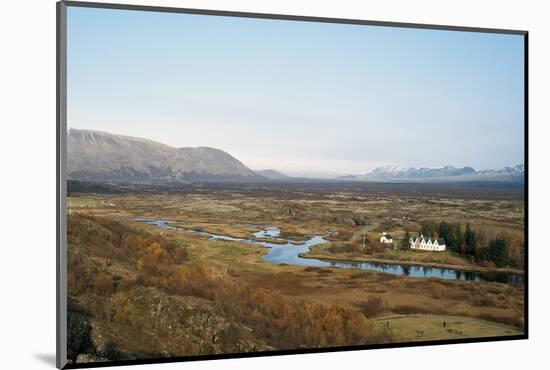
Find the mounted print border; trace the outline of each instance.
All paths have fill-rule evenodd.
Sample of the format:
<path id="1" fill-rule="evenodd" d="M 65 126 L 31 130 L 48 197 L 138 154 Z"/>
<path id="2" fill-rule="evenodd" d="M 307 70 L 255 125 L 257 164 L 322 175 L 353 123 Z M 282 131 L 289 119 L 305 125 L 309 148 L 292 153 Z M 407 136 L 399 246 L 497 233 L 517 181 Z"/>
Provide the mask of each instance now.
<path id="1" fill-rule="evenodd" d="M 529 275 L 528 266 L 528 171 L 529 167 L 528 154 L 528 31 L 498 29 L 405 23 L 317 17 L 239 12 L 147 6 L 69 1 L 57 2 L 57 146 L 57 268 L 57 368 L 97 367 L 137 364 L 145 364 L 220 359 L 313 353 L 388 348 L 482 342 L 508 340 L 528 339 L 528 312 L 528 280 Z M 106 362 L 98 361 L 93 357 L 84 363 L 76 363 L 68 360 L 68 303 L 68 274 L 67 267 L 69 262 L 68 251 L 68 226 L 67 219 L 74 206 L 68 201 L 68 192 L 75 192 L 73 183 L 73 189 L 68 189 L 68 180 L 74 179 L 74 166 L 71 162 L 71 172 L 69 168 L 68 142 L 72 133 L 68 131 L 68 77 L 67 73 L 68 61 L 68 37 L 72 36 L 68 32 L 68 23 L 67 10 L 72 8 L 125 10 L 150 14 L 169 13 L 175 14 L 200 15 L 235 19 L 272 20 L 278 20 L 294 22 L 308 22 L 330 24 L 368 26 L 376 26 L 382 28 L 450 31 L 458 33 L 473 33 L 503 35 L 515 35 L 523 37 L 523 126 L 523 154 L 524 166 L 522 196 L 523 208 L 523 239 L 519 241 L 523 246 L 521 257 L 524 273 L 520 275 L 523 283 L 523 303 L 522 334 L 517 334 L 462 338 L 456 337 L 445 339 L 407 340 L 400 342 L 376 343 L 356 345 L 332 345 L 310 348 L 306 345 L 299 348 L 279 349 L 272 347 L 268 350 L 261 351 L 262 346 L 258 346 L 259 350 L 253 349 L 249 352 L 232 353 L 218 352 L 214 354 L 209 353 L 202 355 L 194 354 L 182 356 L 178 355 L 165 357 L 148 358 L 147 355 L 136 356 L 131 359 L 126 359 L 121 355 L 114 359 Z M 286 238 L 286 242 L 292 244 L 309 243 L 309 240 L 299 238 L 297 229 L 284 235 L 284 228 L 278 229 L 276 233 L 272 235 L 269 227 L 258 231 L 254 234 L 266 248 L 273 248 L 276 244 L 281 242 L 282 235 Z M 393 230 L 390 224 L 379 225 L 375 232 L 370 230 L 366 220 L 354 220 L 355 224 L 351 235 L 357 239 L 358 248 L 365 248 L 369 241 L 378 245 L 377 240 L 371 240 L 374 233 L 382 233 L 383 227 L 387 227 L 389 231 Z M 148 216 L 142 221 L 137 215 L 132 221 L 145 223 L 143 230 L 136 231 L 135 238 L 141 238 L 144 232 L 159 234 L 159 227 L 168 226 L 161 220 L 153 220 Z M 439 240 L 445 241 L 441 236 L 441 224 L 440 229 L 429 236 L 410 237 L 412 250 L 417 242 L 420 249 L 420 242 L 425 246 L 429 242 L 431 246 Z M 225 228 L 201 228 L 196 223 L 191 226 L 198 229 L 206 235 L 215 240 L 220 240 L 219 235 Z M 285 217 L 292 217 L 294 212 L 305 212 L 298 206 L 294 209 L 286 204 L 293 204 L 289 197 L 280 201 L 285 204 L 284 215 L 277 215 L 278 219 Z M 498 305 L 500 300 L 507 301 L 505 290 L 492 292 L 486 303 Z M 231 235 L 227 234 L 223 240 L 244 240 L 242 233 L 250 229 L 254 220 L 250 220 L 246 227 Z M 80 185 L 85 187 L 96 182 L 88 180 L 100 177 L 96 172 L 85 176 L 77 178 Z M 232 180 L 228 181 L 230 190 L 254 199 L 254 194 L 246 194 L 246 190 L 239 189 L 239 183 Z M 317 266 L 313 265 L 305 268 L 309 273 L 321 275 L 331 273 L 321 265 Z M 111 258 L 100 256 L 93 256 L 95 263 L 111 266 Z M 333 231 L 319 237 L 334 242 L 340 241 Z M 146 264 L 146 257 L 137 253 L 138 263 L 137 271 Z M 384 246 L 387 241 L 393 243 L 392 238 L 384 232 L 379 244 Z M 91 225 L 98 220 L 92 218 L 104 213 L 98 211 L 84 221 Z M 293 189 L 301 186 L 309 180 L 291 182 Z M 218 191 L 223 181 L 217 181 L 212 187 L 213 191 Z M 116 182 L 109 178 L 105 185 L 110 189 Z M 165 246 L 159 241 L 161 249 L 171 250 L 172 244 Z M 81 138 L 85 138 L 86 131 L 75 130 Z M 118 207 L 115 201 L 107 200 L 109 207 Z M 90 193 L 92 194 L 101 193 L 101 185 Z M 117 217 L 128 216 L 121 210 L 116 213 Z M 326 256 L 325 262 L 331 258 L 338 260 L 338 256 Z M 242 259 L 251 252 L 246 246 L 246 253 L 243 252 Z M 494 261 L 485 262 L 487 266 L 495 266 Z M 304 235 L 310 235 L 311 231 L 305 227 Z M 346 227 L 342 226 L 339 234 L 344 234 Z M 127 185 L 130 181 L 124 179 L 119 182 Z M 193 180 L 185 180 L 186 186 L 193 183 Z M 118 136 L 114 138 L 109 136 L 107 140 L 119 140 Z M 333 190 L 328 189 L 322 196 L 326 196 Z M 278 239 L 268 242 L 264 241 L 271 237 Z M 204 185 L 207 181 L 201 179 L 197 181 Z M 164 231 L 160 231 L 161 239 L 166 235 Z M 140 182 L 139 186 L 148 186 L 144 182 Z M 258 180 L 264 186 L 269 187 L 271 183 L 267 182 L 268 186 Z M 114 189 L 114 194 L 120 194 L 119 190 Z M 175 226 L 177 233 L 183 230 Z M 428 247 L 432 250 L 437 250 L 437 247 Z M 365 306 L 364 310 L 368 312 L 370 308 Z M 190 190 L 186 195 L 195 194 Z M 79 207 L 89 207 L 81 203 Z M 363 227 L 362 231 L 358 232 L 358 227 Z M 124 275 L 116 278 L 124 280 Z M 159 185 L 156 181 L 153 186 L 163 186 Z M 391 187 L 395 187 L 395 183 L 391 182 Z M 379 185 L 379 178 L 374 182 Z M 422 224 L 422 231 L 427 231 Z M 408 225 L 405 233 L 409 234 Z M 323 251 L 315 251 L 319 253 L 329 252 Z M 78 153 L 88 153 L 84 150 Z M 476 268 L 482 272 L 482 267 Z M 258 274 L 255 279 L 261 279 Z M 366 219 L 371 222 L 367 214 Z M 138 192 L 144 189 L 139 187 Z M 171 191 L 163 188 L 162 191 Z M 391 322 L 387 321 L 388 328 Z M 196 231 L 191 229 L 183 231 Z M 304 188 L 299 188 L 300 193 Z M 242 330 L 241 325 L 237 330 Z M 405 315 L 405 309 L 401 307 Z M 448 325 L 444 321 L 443 326 Z M 432 185 L 421 185 L 428 187 Z M 406 220 L 404 216 L 401 221 Z M 287 266 L 285 260 L 283 265 Z M 324 192 L 325 188 L 319 191 Z M 299 241 L 289 239 L 294 238 Z M 110 317 L 112 309 L 109 313 Z"/>

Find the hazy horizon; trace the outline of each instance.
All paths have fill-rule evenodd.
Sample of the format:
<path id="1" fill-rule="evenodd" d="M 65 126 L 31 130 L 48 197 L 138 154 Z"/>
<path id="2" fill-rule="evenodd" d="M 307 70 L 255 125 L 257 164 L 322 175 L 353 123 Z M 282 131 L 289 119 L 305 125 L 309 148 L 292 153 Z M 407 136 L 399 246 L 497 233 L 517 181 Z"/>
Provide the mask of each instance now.
<path id="1" fill-rule="evenodd" d="M 271 169 L 294 175 L 329 175 L 366 173 L 378 166 L 422 167 L 471 166 L 477 170 L 502 168 L 524 163 L 524 109 L 523 36 L 255 19 L 68 7 L 68 127 L 96 130 L 149 139 L 175 147 L 209 146 L 224 150 L 254 170 Z"/>
<path id="2" fill-rule="evenodd" d="M 276 170 L 277 171 L 290 176 L 298 176 L 313 177 L 317 176 L 326 177 L 335 177 L 339 175 L 363 175 L 369 172 L 369 171 L 361 173 L 343 173 L 339 174 L 334 172 L 307 172 L 303 173 L 299 171 L 285 170 Z M 131 137 L 129 138 L 151 140 L 147 138 L 139 137 L 130 135 L 126 135 L 122 133 L 118 133 L 98 130 L 83 128 L 69 127 L 66 131 L 76 130 L 92 132 L 98 132 L 110 134 L 120 136 Z M 505 167 L 514 167 L 520 165 L 524 165 L 524 162 L 520 163 L 514 164 L 500 168 L 473 168 L 477 171 L 484 170 L 499 170 Z M 255 168 L 250 166 L 246 163 L 242 163 L 251 169 L 255 171 L 270 170 L 274 170 L 273 168 Z M 440 168 L 448 166 L 458 167 L 451 164 L 448 164 L 444 166 L 434 167 L 430 168 Z M 177 148 L 190 148 L 188 147 L 174 147 Z M 406 167 L 400 166 L 396 166 L 404 169 Z M 167 145 L 167 144 L 155 141 L 158 143 Z M 473 167 L 471 166 L 462 166 L 465 167 Z M 418 166 L 420 168 L 426 166 Z M 239 157 L 235 159 L 240 160 Z M 203 147 L 209 147 L 207 146 L 200 146 Z M 384 165 L 379 167 L 385 167 Z M 227 154 L 233 155 L 229 153 Z"/>

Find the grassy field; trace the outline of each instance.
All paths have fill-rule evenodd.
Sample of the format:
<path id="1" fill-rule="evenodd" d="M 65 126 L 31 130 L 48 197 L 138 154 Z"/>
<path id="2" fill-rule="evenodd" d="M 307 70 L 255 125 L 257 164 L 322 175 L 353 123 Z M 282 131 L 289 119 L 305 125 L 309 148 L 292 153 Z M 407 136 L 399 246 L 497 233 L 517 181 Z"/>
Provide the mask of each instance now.
<path id="1" fill-rule="evenodd" d="M 483 320 L 444 315 L 409 315 L 407 316 L 395 316 L 373 320 L 373 330 L 380 332 L 387 332 L 397 341 L 421 341 L 437 339 L 441 340 L 488 337 L 492 337 L 522 334 L 522 330 L 512 327 Z"/>
<path id="2" fill-rule="evenodd" d="M 369 241 L 378 239 L 382 230 L 400 238 L 405 227 L 415 231 L 423 220 L 469 221 L 472 226 L 509 237 L 514 242 L 514 252 L 523 253 L 523 194 L 516 190 L 423 185 L 395 186 L 390 185 L 294 186 L 283 187 L 199 187 L 176 191 L 137 192 L 114 194 L 70 194 L 70 218 L 80 215 L 93 216 L 119 223 L 137 232 L 160 237 L 186 250 L 186 259 L 182 266 L 206 266 L 211 275 L 219 276 L 226 284 L 235 284 L 243 289 L 273 292 L 292 311 L 295 304 L 305 305 L 315 312 L 321 312 L 319 307 L 337 307 L 347 317 L 363 317 L 368 339 L 354 339 L 362 342 L 356 344 L 515 335 L 523 332 L 524 302 L 524 287 L 520 285 L 455 281 L 395 276 L 377 272 L 269 264 L 260 257 L 268 251 L 259 245 L 227 241 L 211 241 L 206 237 L 185 230 L 198 229 L 211 233 L 246 238 L 264 226 L 275 226 L 281 229 L 281 238 L 302 241 L 313 235 L 324 235 L 330 231 L 329 243 L 314 247 L 309 254 L 347 260 L 364 258 L 451 266 L 471 270 L 488 268 L 449 252 L 437 253 L 386 250 L 377 250 L 367 256 L 356 253 L 356 247 L 361 245 L 365 223 Z M 134 260 L 110 254 L 108 249 L 97 247 L 89 248 L 79 239 L 79 251 L 103 271 L 122 278 L 122 286 L 147 285 L 137 265 L 143 258 L 138 250 Z M 208 293 L 202 287 L 198 295 L 210 302 L 204 306 L 226 320 L 239 320 L 238 336 L 243 336 L 250 322 L 216 303 L 216 294 Z M 159 301 L 188 297 L 190 290 L 180 291 L 176 282 L 171 281 L 165 286 L 155 281 Z M 257 349 L 281 348 L 282 342 L 266 333 L 243 339 L 243 343 L 254 342 Z M 172 230 L 132 220 L 137 218 L 177 221 L 181 230 Z M 229 350 L 223 345 L 205 349 L 194 342 L 182 353 L 207 353 Z M 135 287 L 121 292 L 109 293 L 112 302 L 125 302 Z M 142 346 L 120 338 L 128 352 L 137 353 Z M 81 292 L 73 297 L 80 306 L 86 305 L 86 296 Z M 322 346 L 326 339 L 320 339 L 304 346 Z M 104 266 L 104 259 L 113 257 L 109 266 Z M 151 328 L 149 332 L 152 336 L 162 334 Z M 353 339 L 340 339 L 346 345 Z M 156 353 L 164 351 L 159 343 Z M 277 306 L 277 301 L 265 304 Z"/>

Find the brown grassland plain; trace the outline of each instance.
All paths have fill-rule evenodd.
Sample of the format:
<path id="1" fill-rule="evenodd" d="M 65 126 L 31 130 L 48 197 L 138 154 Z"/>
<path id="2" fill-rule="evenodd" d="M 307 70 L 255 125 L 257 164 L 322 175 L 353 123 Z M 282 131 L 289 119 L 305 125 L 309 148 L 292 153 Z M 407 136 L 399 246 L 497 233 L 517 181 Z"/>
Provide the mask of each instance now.
<path id="1" fill-rule="evenodd" d="M 189 187 L 183 190 L 134 191 L 117 194 L 70 193 L 68 200 L 71 217 L 95 217 L 109 220 L 185 248 L 186 256 L 180 265 L 204 268 L 223 279 L 224 283 L 275 296 L 291 308 L 295 301 L 311 304 L 315 312 L 323 312 L 320 307 L 331 307 L 350 320 L 350 326 L 340 329 L 349 334 L 357 313 L 364 319 L 370 341 L 358 335 L 333 342 L 322 338 L 309 344 L 306 339 L 289 344 L 290 348 L 394 342 L 515 335 L 523 333 L 524 317 L 524 286 L 518 285 L 405 277 L 367 271 L 269 264 L 260 257 L 268 251 L 259 245 L 227 241 L 212 241 L 187 229 L 194 229 L 236 237 L 249 237 L 264 226 L 275 226 L 281 229 L 281 239 L 305 240 L 311 235 L 321 235 L 330 231 L 329 243 L 311 248 L 311 256 L 345 260 L 383 260 L 451 266 L 472 271 L 492 268 L 449 252 L 435 253 L 390 250 L 380 247 L 376 241 L 383 230 L 401 238 L 405 230 L 417 231 L 424 220 L 468 223 L 490 235 L 504 235 L 512 242 L 511 251 L 519 259 L 523 255 L 524 225 L 523 193 L 516 190 L 452 186 L 391 184 L 304 185 L 286 186 L 237 186 Z M 155 287 L 175 298 L 191 296 L 208 301 L 214 311 L 229 318 L 242 316 L 217 303 L 218 295 L 191 289 L 193 279 L 200 279 L 200 274 L 188 274 L 183 281 L 188 288 L 178 289 L 178 282 L 163 283 L 147 278 L 143 252 L 136 252 L 135 260 L 98 248 L 85 248 L 83 239 L 75 239 L 74 245 L 83 244 L 72 253 L 84 256 L 101 270 L 120 279 L 127 292 L 138 292 L 145 287 Z M 87 315 L 94 317 L 96 327 L 111 321 L 129 333 L 137 329 L 104 308 L 88 310 Z M 266 327 L 254 330 L 258 344 L 253 351 L 286 348 Z M 178 355 L 235 351 L 240 349 L 194 347 L 184 342 L 185 350 L 163 347 L 167 355 Z M 176 221 L 182 230 L 172 230 L 132 220 L 138 218 Z M 141 348 L 150 348 L 150 343 L 139 344 L 113 336 L 111 346 L 131 348 L 135 354 Z M 109 297 L 121 316 L 123 301 L 134 293 L 97 292 Z M 79 290 L 69 288 L 69 294 L 79 306 L 91 307 L 82 284 Z M 238 321 L 245 324 L 232 334 L 242 339 L 246 337 L 244 327 L 259 328 L 258 320 L 248 318 Z M 370 253 L 358 252 L 364 233 L 370 247 Z M 524 266 L 513 266 L 508 269 L 521 273 Z M 269 314 L 258 309 L 245 315 Z M 268 299 L 252 294 L 250 300 Z M 78 271 L 69 264 L 69 273 Z M 109 258 L 109 266 L 104 266 L 105 258 Z M 287 337 L 297 337 L 294 332 Z"/>

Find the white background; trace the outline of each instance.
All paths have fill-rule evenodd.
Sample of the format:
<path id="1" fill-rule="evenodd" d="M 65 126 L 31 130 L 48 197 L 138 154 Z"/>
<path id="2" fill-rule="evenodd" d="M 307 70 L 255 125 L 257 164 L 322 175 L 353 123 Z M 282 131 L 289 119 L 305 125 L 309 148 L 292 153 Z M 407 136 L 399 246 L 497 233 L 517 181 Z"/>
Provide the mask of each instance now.
<path id="1" fill-rule="evenodd" d="M 0 256 L 1 289 L 0 294 L 0 367 L 10 369 L 28 369 L 53 368 L 55 355 L 55 50 L 55 0 L 12 0 L 3 2 L 0 13 L 0 80 L 2 96 L 0 107 L 0 223 L 1 227 Z M 500 369 L 541 368 L 547 366 L 550 335 L 549 314 L 548 262 L 550 257 L 550 246 L 546 235 L 549 210 L 548 140 L 550 99 L 546 95 L 550 65 L 548 12 L 543 1 L 498 1 L 442 0 L 362 1 L 340 0 L 327 1 L 283 0 L 129 1 L 136 4 L 158 5 L 241 11 L 468 26 L 530 30 L 530 107 L 530 213 L 530 340 L 522 341 L 470 344 L 308 355 L 289 356 L 157 365 L 146 365 L 151 369 L 258 369 L 305 368 L 328 369 L 353 368 L 460 369 Z"/>

